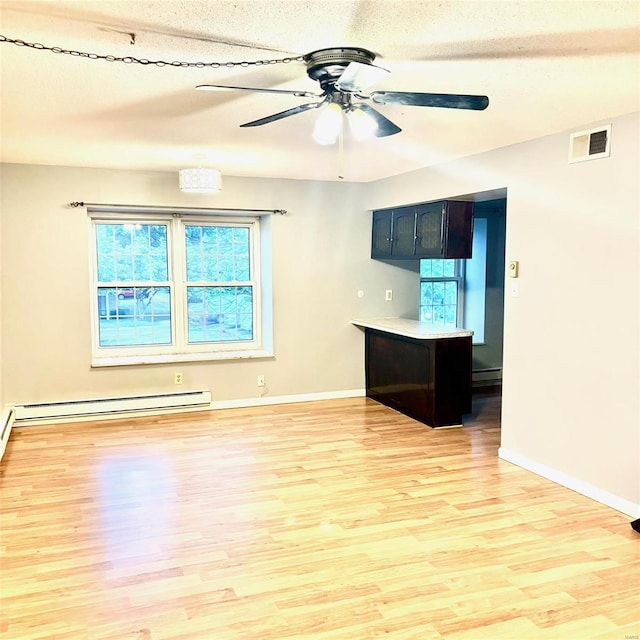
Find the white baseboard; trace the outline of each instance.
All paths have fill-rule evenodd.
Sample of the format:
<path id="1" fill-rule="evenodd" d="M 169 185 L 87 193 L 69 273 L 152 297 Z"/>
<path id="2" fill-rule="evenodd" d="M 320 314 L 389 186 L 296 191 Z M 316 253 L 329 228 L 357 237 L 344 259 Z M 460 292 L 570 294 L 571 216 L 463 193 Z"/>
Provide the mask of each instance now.
<path id="1" fill-rule="evenodd" d="M 290 395 L 284 396 L 246 398 L 234 400 L 228 400 L 212 401 L 208 406 L 169 408 L 141 410 L 133 412 L 114 412 L 106 414 L 63 416 L 53 418 L 27 419 L 21 420 L 16 423 L 16 427 L 44 426 L 54 424 L 81 422 L 116 419 L 131 417 L 149 417 L 153 416 L 196 411 L 235 408 L 242 408 L 313 401 L 362 397 L 366 395 L 366 389 L 348 390 Z"/>
<path id="2" fill-rule="evenodd" d="M 2 410 L 0 414 L 0 461 L 4 454 L 15 419 L 15 413 L 13 405 L 7 405 Z"/>
<path id="3" fill-rule="evenodd" d="M 498 453 L 499 458 L 525 469 L 583 495 L 635 519 L 640 517 L 640 504 L 634 503 L 555 469 L 542 464 L 500 446 Z"/>
<path id="4" fill-rule="evenodd" d="M 230 400 L 212 401 L 211 405 L 211 409 L 243 408 L 250 407 L 294 403 L 313 401 L 362 397 L 366 395 L 366 389 L 354 389 L 347 390 L 311 393 L 269 397 L 265 396 L 254 398 L 246 398 L 235 400 Z"/>

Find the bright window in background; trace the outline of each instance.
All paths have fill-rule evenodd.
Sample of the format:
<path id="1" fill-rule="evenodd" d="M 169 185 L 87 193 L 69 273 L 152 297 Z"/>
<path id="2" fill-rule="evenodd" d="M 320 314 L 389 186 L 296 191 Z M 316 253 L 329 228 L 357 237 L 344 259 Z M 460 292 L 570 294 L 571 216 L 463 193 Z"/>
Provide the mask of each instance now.
<path id="1" fill-rule="evenodd" d="M 120 223 L 95 223 L 95 238 L 97 274 L 98 326 L 98 343 L 100 347 L 167 345 L 172 343 L 171 301 L 171 284 L 169 280 L 168 239 L 168 224 Z"/>
<path id="2" fill-rule="evenodd" d="M 460 302 L 462 279 L 463 261 L 455 259 L 422 259 L 420 263 L 420 301 L 419 316 L 421 321 L 457 327 L 461 321 L 459 314 L 462 308 Z"/>
<path id="3" fill-rule="evenodd" d="M 162 216 L 103 213 L 92 220 L 93 274 L 93 293 L 94 362 L 139 356 L 141 361 L 166 361 L 191 354 L 201 357 L 232 351 L 240 353 L 260 349 L 261 328 L 259 239 L 260 227 L 259 218 L 229 220 L 211 216 Z"/>
<path id="4" fill-rule="evenodd" d="M 473 344 L 484 343 L 486 284 L 487 245 L 487 219 L 477 217 L 474 222 L 473 259 L 424 259 L 420 261 L 420 291 L 419 320 L 426 322 L 464 328 L 474 332 Z"/>
<path id="5" fill-rule="evenodd" d="M 186 239 L 186 272 L 188 343 L 197 343 L 253 340 L 254 325 L 253 284 L 251 278 L 250 258 L 251 250 L 249 227 L 225 227 L 213 225 L 185 225 Z"/>

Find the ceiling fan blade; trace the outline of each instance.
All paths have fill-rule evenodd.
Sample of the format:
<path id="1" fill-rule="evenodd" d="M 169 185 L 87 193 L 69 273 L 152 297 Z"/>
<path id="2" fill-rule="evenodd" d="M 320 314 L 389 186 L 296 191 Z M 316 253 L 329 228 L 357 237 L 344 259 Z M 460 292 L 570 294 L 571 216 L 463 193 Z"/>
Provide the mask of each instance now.
<path id="1" fill-rule="evenodd" d="M 355 61 L 351 61 L 336 82 L 336 86 L 342 91 L 349 92 L 356 92 L 364 90 L 379 81 L 389 73 L 389 70 L 383 68 L 375 65 L 362 63 Z"/>
<path id="2" fill-rule="evenodd" d="M 606 28 L 598 29 L 529 34 L 496 39 L 468 40 L 452 42 L 429 43 L 427 51 L 423 45 L 414 48 L 404 43 L 406 58 L 415 61 L 499 60 L 548 58 L 576 56 L 582 57 L 603 55 L 639 53 L 638 27 Z"/>
<path id="3" fill-rule="evenodd" d="M 486 109 L 489 103 L 488 96 L 425 93 L 411 92 L 376 91 L 371 93 L 368 97 L 378 104 L 435 107 L 480 110 Z"/>
<path id="4" fill-rule="evenodd" d="M 306 91 L 285 90 L 275 89 L 257 88 L 237 86 L 204 84 L 195 86 L 197 90 L 212 91 L 224 91 L 233 90 L 282 94 L 293 95 L 299 97 L 321 97 L 323 94 L 317 94 Z"/>
<path id="5" fill-rule="evenodd" d="M 322 101 L 315 103 L 308 103 L 300 105 L 282 112 L 277 113 L 263 118 L 240 125 L 240 127 L 250 127 L 263 125 L 272 122 L 300 113 L 304 112 L 308 110 L 317 108 L 326 103 Z"/>
<path id="6" fill-rule="evenodd" d="M 356 107 L 373 119 L 374 119 L 377 124 L 377 131 L 373 134 L 377 137 L 383 137 L 396 134 L 402 131 L 402 129 L 396 125 L 371 106 L 366 104 L 360 104 Z"/>

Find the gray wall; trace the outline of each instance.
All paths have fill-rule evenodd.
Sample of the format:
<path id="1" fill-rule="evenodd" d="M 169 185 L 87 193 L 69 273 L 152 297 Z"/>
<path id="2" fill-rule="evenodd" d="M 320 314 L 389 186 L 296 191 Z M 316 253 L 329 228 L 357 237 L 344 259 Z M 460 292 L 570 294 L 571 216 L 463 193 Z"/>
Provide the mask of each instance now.
<path id="1" fill-rule="evenodd" d="M 474 208 L 474 217 L 487 219 L 487 252 L 486 275 L 485 328 L 485 335 L 484 344 L 478 344 L 473 346 L 473 370 L 501 368 L 503 360 L 504 297 L 505 277 L 506 205 L 507 201 L 503 199 L 476 202 Z"/>
<path id="2" fill-rule="evenodd" d="M 403 315 L 416 306 L 415 284 L 407 272 L 370 260 L 370 215 L 363 206 L 363 185 L 283 180 L 225 178 L 224 191 L 218 196 L 189 196 L 179 193 L 176 174 L 35 166 L 5 165 L 2 172 L 3 263 L 1 271 L 3 336 L 3 402 L 25 403 L 174 391 L 173 373 L 177 368 L 184 373 L 184 384 L 179 390 L 210 389 L 214 401 L 360 390 L 364 387 L 363 334 L 349 320 L 360 316 Z M 92 369 L 89 300 L 88 218 L 84 209 L 65 208 L 65 203 L 77 201 L 131 204 L 287 209 L 288 215 L 270 217 L 273 276 L 274 339 L 275 359 L 118 367 Z M 266 375 L 266 390 L 256 388 L 257 374 Z M 386 288 L 394 289 L 393 302 L 383 300 Z M 366 292 L 363 298 L 356 296 L 359 290 Z"/>
<path id="3" fill-rule="evenodd" d="M 271 360 L 205 363 L 182 366 L 186 389 L 211 388 L 214 400 L 257 397 L 256 374 L 267 375 L 267 393 L 272 396 L 355 390 L 364 387 L 363 335 L 348 322 L 353 317 L 417 316 L 418 284 L 414 272 L 369 259 L 370 209 L 506 188 L 508 195 L 506 259 L 520 261 L 519 298 L 505 297 L 502 439 L 501 453 L 522 460 L 531 468 L 543 469 L 634 505 L 640 504 L 639 351 L 639 130 L 637 113 L 612 119 L 611 158 L 569 165 L 567 161 L 568 131 L 373 183 L 353 184 L 226 178 L 222 197 L 198 200 L 200 206 L 286 208 L 292 213 L 272 219 L 273 291 L 276 357 Z M 170 174 L 8 165 L 2 171 L 1 298 L 2 402 L 33 402 L 173 390 L 173 367 L 163 365 L 92 370 L 90 364 L 88 248 L 86 214 L 81 210 L 68 210 L 63 204 L 76 200 L 155 205 L 193 205 L 193 200 L 178 193 L 176 176 Z M 394 289 L 394 302 L 384 302 L 384 289 Z M 576 130 L 605 123 L 576 123 Z"/>
<path id="4" fill-rule="evenodd" d="M 502 455 L 532 468 L 572 483 L 588 492 L 620 497 L 640 511 L 639 344 L 640 326 L 639 237 L 639 116 L 638 112 L 599 123 L 576 123 L 575 131 L 612 122 L 611 157 L 571 165 L 567 162 L 569 131 L 372 183 L 367 194 L 370 209 L 494 190 L 507 189 L 506 259 L 520 262 L 519 297 L 505 296 L 503 374 Z"/>

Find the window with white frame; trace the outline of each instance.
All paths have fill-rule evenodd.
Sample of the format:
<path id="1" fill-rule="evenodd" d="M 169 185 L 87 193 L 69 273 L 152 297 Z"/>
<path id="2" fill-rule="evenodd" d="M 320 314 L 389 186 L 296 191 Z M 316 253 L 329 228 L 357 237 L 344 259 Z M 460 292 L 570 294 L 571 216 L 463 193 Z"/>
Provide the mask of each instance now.
<path id="1" fill-rule="evenodd" d="M 464 261 L 460 259 L 422 259 L 420 263 L 420 321 L 457 327 L 462 324 L 461 314 L 463 306 L 460 299 L 463 294 Z"/>
<path id="2" fill-rule="evenodd" d="M 486 278 L 487 260 L 487 240 L 488 228 L 486 218 L 476 218 L 474 222 L 473 257 L 468 259 L 420 259 L 420 283 L 419 320 L 426 322 L 464 328 L 473 331 L 473 344 L 484 344 L 485 326 Z"/>
<path id="3" fill-rule="evenodd" d="M 92 277 L 93 347 L 93 364 L 116 364 L 120 362 L 156 362 L 256 355 L 262 348 L 260 241 L 260 217 L 245 218 L 167 214 L 90 213 L 93 261 Z"/>

